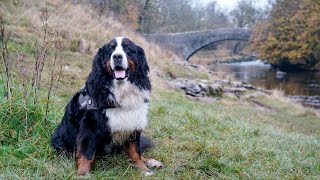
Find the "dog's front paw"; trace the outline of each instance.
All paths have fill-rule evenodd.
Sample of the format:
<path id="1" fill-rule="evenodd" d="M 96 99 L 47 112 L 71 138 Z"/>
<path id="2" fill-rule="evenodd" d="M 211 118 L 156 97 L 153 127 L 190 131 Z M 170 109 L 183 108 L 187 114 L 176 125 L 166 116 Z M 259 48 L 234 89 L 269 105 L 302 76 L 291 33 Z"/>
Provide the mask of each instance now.
<path id="1" fill-rule="evenodd" d="M 80 176 L 85 176 L 89 175 L 91 168 L 91 166 L 93 162 L 93 160 L 89 160 L 83 156 L 81 156 L 77 161 L 77 175 Z"/>
<path id="2" fill-rule="evenodd" d="M 143 172 L 144 176 L 150 176 L 154 175 L 154 171 L 152 170 L 147 170 L 149 171 L 145 171 Z"/>
<path id="3" fill-rule="evenodd" d="M 155 169 L 159 169 L 165 166 L 160 162 L 154 159 L 147 159 L 145 162 L 145 163 L 147 166 L 147 167 Z"/>
<path id="4" fill-rule="evenodd" d="M 91 172 L 85 169 L 78 169 L 77 172 L 77 176 L 82 177 L 84 177 L 89 176 L 90 173 Z"/>

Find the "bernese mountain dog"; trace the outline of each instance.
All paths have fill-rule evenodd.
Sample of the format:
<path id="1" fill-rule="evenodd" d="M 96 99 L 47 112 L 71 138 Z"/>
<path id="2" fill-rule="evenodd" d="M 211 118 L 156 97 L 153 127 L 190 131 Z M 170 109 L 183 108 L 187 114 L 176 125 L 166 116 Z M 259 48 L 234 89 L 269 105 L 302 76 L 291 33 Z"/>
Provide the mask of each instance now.
<path id="1" fill-rule="evenodd" d="M 92 70 L 88 77 L 84 87 L 74 95 L 66 106 L 64 117 L 52 136 L 51 143 L 59 154 L 75 154 L 77 163 L 77 175 L 84 176 L 90 172 L 93 162 L 96 156 L 107 155 L 123 152 L 127 152 L 137 168 L 141 170 L 147 175 L 153 174 L 152 168 L 161 168 L 164 164 L 154 159 L 143 158 L 141 154 L 145 149 L 153 146 L 153 142 L 140 134 L 146 128 L 148 121 L 147 116 L 151 90 L 151 86 L 149 76 L 149 69 L 143 49 L 127 38 L 120 37 L 116 37 L 107 44 L 100 48 L 93 61 Z"/>

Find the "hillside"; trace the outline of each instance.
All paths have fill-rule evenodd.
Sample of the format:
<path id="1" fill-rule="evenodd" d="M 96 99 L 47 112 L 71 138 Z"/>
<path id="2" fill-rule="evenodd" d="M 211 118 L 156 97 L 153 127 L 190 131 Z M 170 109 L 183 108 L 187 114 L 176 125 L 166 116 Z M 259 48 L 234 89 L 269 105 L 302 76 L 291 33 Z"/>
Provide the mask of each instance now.
<path id="1" fill-rule="evenodd" d="M 0 1 L 1 23 L 8 31 L 8 55 L 12 71 L 12 100 L 7 100 L 3 92 L 4 76 L 1 77 L 0 118 L 0 179 L 75 179 L 76 170 L 74 159 L 57 156 L 49 143 L 52 132 L 61 119 L 64 107 L 71 95 L 82 86 L 91 68 L 91 61 L 98 48 L 116 36 L 126 36 L 144 48 L 151 68 L 153 91 L 148 127 L 144 133 L 156 142 L 156 147 L 145 153 L 146 157 L 153 157 L 163 162 L 166 167 L 156 171 L 154 178 L 165 179 L 203 179 L 212 178 L 235 179 L 247 178 L 262 179 L 318 179 L 320 172 L 320 124 L 319 115 L 299 105 L 294 104 L 275 91 L 272 95 L 262 94 L 255 96 L 237 98 L 229 96 L 213 97 L 209 101 L 190 99 L 185 96 L 183 91 L 171 88 L 167 83 L 177 78 L 200 79 L 211 81 L 216 78 L 230 78 L 211 75 L 203 68 L 191 68 L 174 54 L 147 41 L 140 35 L 111 17 L 100 17 L 91 7 L 82 5 L 73 5 L 61 0 L 37 1 Z M 113 178 L 118 179 L 143 179 L 142 173 L 134 168 L 126 154 L 113 157 L 101 158 L 96 161 L 90 178 L 97 179 Z M 33 106 L 31 93 L 24 88 L 30 83 L 34 67 L 35 56 L 43 47 L 48 47 L 48 51 L 42 77 L 41 86 L 37 95 L 38 103 Z M 58 63 L 57 70 L 59 77 L 51 95 L 48 119 L 44 115 L 46 107 L 47 94 L 55 59 Z M 24 91 L 30 98 L 24 98 Z"/>

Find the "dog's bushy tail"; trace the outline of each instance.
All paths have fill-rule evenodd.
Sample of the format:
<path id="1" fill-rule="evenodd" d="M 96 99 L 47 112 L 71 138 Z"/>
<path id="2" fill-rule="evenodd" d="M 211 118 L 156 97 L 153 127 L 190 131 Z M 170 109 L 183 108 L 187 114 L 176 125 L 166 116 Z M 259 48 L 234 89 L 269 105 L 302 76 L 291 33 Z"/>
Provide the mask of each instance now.
<path id="1" fill-rule="evenodd" d="M 142 152 L 143 152 L 148 149 L 154 147 L 155 145 L 150 139 L 142 135 L 140 137 L 140 147 Z"/>

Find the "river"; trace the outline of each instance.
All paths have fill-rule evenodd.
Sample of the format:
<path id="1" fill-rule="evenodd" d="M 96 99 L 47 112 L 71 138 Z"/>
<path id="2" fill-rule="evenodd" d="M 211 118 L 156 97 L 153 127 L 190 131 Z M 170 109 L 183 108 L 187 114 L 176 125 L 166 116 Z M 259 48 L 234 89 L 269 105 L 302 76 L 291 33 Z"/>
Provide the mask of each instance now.
<path id="1" fill-rule="evenodd" d="M 218 63 L 211 65 L 210 69 L 216 72 L 221 73 L 225 73 L 231 75 L 236 79 L 240 81 L 244 81 L 256 86 L 264 88 L 269 90 L 276 89 L 282 90 L 288 97 L 305 105 L 320 109 L 320 72 L 301 72 L 287 73 L 276 70 L 272 68 L 270 64 L 267 64 L 259 60 L 252 61 L 231 63 Z"/>

